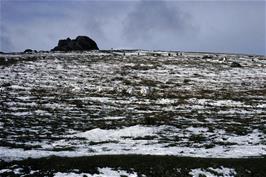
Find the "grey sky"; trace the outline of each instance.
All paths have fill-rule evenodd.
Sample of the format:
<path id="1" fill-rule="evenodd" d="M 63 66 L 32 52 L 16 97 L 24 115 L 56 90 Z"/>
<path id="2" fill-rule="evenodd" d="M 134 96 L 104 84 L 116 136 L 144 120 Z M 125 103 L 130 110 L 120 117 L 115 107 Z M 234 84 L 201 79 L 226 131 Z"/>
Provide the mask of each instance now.
<path id="1" fill-rule="evenodd" d="M 196 1 L 146 1 L 141 0 L 129 1 L 96 1 L 74 0 L 0 0 L 0 51 L 22 51 L 27 48 L 42 50 L 49 50 L 54 47 L 59 39 L 69 37 L 73 38 L 79 35 L 87 35 L 94 39 L 98 44 L 101 49 L 120 48 L 131 48 L 150 49 L 173 50 L 198 51 L 246 53 L 262 54 L 266 55 L 265 42 L 265 19 L 266 3 L 263 1 Z"/>

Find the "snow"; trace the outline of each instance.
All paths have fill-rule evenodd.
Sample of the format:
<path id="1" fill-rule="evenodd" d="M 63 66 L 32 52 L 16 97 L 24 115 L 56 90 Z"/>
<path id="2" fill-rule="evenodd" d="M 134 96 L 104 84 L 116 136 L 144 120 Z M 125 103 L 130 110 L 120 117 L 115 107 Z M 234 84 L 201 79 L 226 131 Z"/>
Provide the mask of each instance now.
<path id="1" fill-rule="evenodd" d="M 48 116 L 52 116 L 51 115 L 49 112 L 41 110 L 35 110 L 35 112 L 34 110 L 35 114 L 44 116 L 44 115 Z"/>
<path id="2" fill-rule="evenodd" d="M 0 174 L 10 172 L 12 172 L 12 170 L 8 169 L 1 169 L 0 172 Z"/>
<path id="3" fill-rule="evenodd" d="M 1 175 L 1 174 L 8 173 L 14 172 L 12 173 L 19 175 L 17 174 L 21 174 L 21 170 L 22 171 L 24 170 L 21 168 L 16 168 L 12 170 L 10 169 L 1 169 L 0 172 L 0 177 Z"/>
<path id="4" fill-rule="evenodd" d="M 59 52 L 42 54 L 44 58 L 34 61 L 27 61 L 27 55 L 2 55 L 9 60 L 26 60 L 0 69 L 0 92 L 0 118 L 0 126 L 2 133 L 1 141 L 15 145 L 11 147 L 0 147 L 0 159 L 8 160 L 44 157 L 51 155 L 66 156 L 76 156 L 110 154 L 155 154 L 196 157 L 231 158 L 238 158 L 254 156 L 262 156 L 266 154 L 265 136 L 260 127 L 265 123 L 265 116 L 266 98 L 264 93 L 266 80 L 265 63 L 265 57 L 254 62 L 247 56 L 241 57 L 229 54 L 223 62 L 218 60 L 225 55 L 220 55 L 212 59 L 201 60 L 202 54 L 198 53 L 184 53 L 180 56 L 165 57 L 170 52 L 136 50 L 127 52 L 116 51 L 112 52 L 95 51 L 79 53 L 74 52 L 64 53 Z M 12 148 L 16 145 L 36 145 L 39 147 L 28 150 Z M 229 68 L 232 61 L 240 62 L 245 67 L 239 68 Z M 201 141 L 193 140 L 193 136 L 206 138 Z M 143 125 L 150 124 L 147 118 L 155 120 L 153 125 Z M 57 151 L 53 148 L 71 149 L 72 150 Z M 240 135 L 229 129 L 239 129 Z M 204 146 L 212 144 L 211 149 Z M 11 84 L 2 87 L 6 82 Z M 159 57 L 153 56 L 160 53 Z M 183 82 L 186 78 L 189 82 Z M 30 138 L 30 142 L 24 140 Z M 148 80 L 152 82 L 144 82 Z"/>
<path id="5" fill-rule="evenodd" d="M 187 130 L 193 133 L 193 134 L 197 134 L 204 133 L 208 131 L 208 128 L 198 127 L 189 127 L 185 129 Z"/>
<path id="6" fill-rule="evenodd" d="M 256 106 L 259 108 L 266 108 L 266 104 L 260 104 Z"/>
<path id="7" fill-rule="evenodd" d="M 27 116 L 33 114 L 30 112 L 25 111 L 27 112 L 15 112 L 11 113 L 12 115 L 17 116 Z"/>
<path id="8" fill-rule="evenodd" d="M 30 157 L 33 158 L 46 157 L 52 155 L 72 157 L 79 156 L 103 155 L 110 154 L 140 154 L 163 155 L 172 155 L 179 156 L 200 157 L 225 158 L 238 158 L 254 156 L 262 156 L 266 154 L 266 146 L 258 143 L 262 140 L 262 134 L 256 130 L 246 135 L 241 136 L 227 135 L 224 131 L 206 132 L 207 128 L 199 128 L 189 127 L 184 130 L 169 126 L 147 126 L 135 125 L 137 126 L 126 127 L 119 129 L 104 129 L 96 128 L 88 131 L 82 132 L 71 131 L 61 140 L 54 141 L 52 144 L 40 144 L 42 148 L 30 150 L 26 150 L 15 148 L 0 147 L 0 156 L 2 160 L 9 161 L 23 159 Z M 191 135 L 200 134 L 203 133 L 205 137 L 213 137 L 212 142 L 218 141 L 236 143 L 232 145 L 222 146 L 215 145 L 214 147 L 206 149 L 204 146 L 197 147 L 189 146 L 183 146 L 181 142 L 188 142 L 188 139 Z M 168 146 L 171 141 L 162 143 L 160 140 L 161 135 L 169 137 L 179 136 L 179 142 L 174 146 Z M 75 151 L 53 151 L 51 150 L 56 147 L 74 147 Z M 84 140 L 80 140 L 80 138 L 85 138 Z M 210 143 L 208 140 L 204 143 Z M 71 139 L 65 139 L 66 137 Z"/>
<path id="9" fill-rule="evenodd" d="M 146 127 L 138 125 L 135 126 L 122 128 L 123 129 L 117 129 L 105 130 L 97 128 L 89 131 L 84 132 L 71 135 L 71 137 L 82 137 L 88 139 L 88 140 L 97 142 L 106 141 L 121 140 L 123 136 L 124 137 L 130 137 L 132 138 L 141 136 L 146 135 L 154 135 L 154 131 L 155 131 L 159 130 L 152 127 Z"/>
<path id="10" fill-rule="evenodd" d="M 63 68 L 63 66 L 59 64 L 56 66 L 57 71 L 58 70 L 62 70 Z"/>
<path id="11" fill-rule="evenodd" d="M 130 173 L 127 172 L 123 170 L 119 170 L 117 171 L 113 170 L 110 168 L 102 168 L 98 169 L 101 175 L 102 174 L 107 176 L 105 177 L 119 177 L 123 175 L 125 176 L 132 177 L 136 177 L 138 176 L 136 172 Z"/>
<path id="12" fill-rule="evenodd" d="M 177 102 L 177 100 L 175 99 L 168 99 L 162 98 L 164 99 L 158 99 L 156 102 L 156 104 L 172 104 Z"/>
<path id="13" fill-rule="evenodd" d="M 243 103 L 239 101 L 227 100 L 216 100 L 204 99 L 200 99 L 192 98 L 187 101 L 194 104 L 202 105 L 204 106 L 209 105 L 219 107 L 242 107 L 243 105 Z"/>
<path id="14" fill-rule="evenodd" d="M 116 120 L 125 119 L 125 117 L 121 116 L 106 116 L 108 117 L 104 117 L 101 119 L 108 120 Z"/>
<path id="15" fill-rule="evenodd" d="M 213 168 L 211 167 L 207 168 L 207 170 L 199 168 L 195 169 L 193 169 L 188 173 L 194 177 L 200 177 L 202 175 L 208 177 L 233 177 L 237 174 L 235 170 L 231 168 L 227 168 L 222 166 L 223 167 L 217 168 Z"/>
<path id="16" fill-rule="evenodd" d="M 75 173 L 73 172 L 67 173 L 58 172 L 54 174 L 54 177 L 81 177 L 85 176 L 90 177 L 102 177 L 102 175 L 93 175 L 86 173 Z"/>
<path id="17" fill-rule="evenodd" d="M 136 177 L 138 176 L 137 173 L 133 172 L 134 173 L 129 173 L 123 170 L 114 170 L 110 168 L 106 167 L 107 168 L 98 168 L 99 174 L 80 173 L 73 173 L 75 172 L 68 173 L 64 173 L 58 172 L 54 174 L 54 177 L 81 177 L 86 175 L 88 177 L 119 177 L 123 176 L 132 177 Z M 143 177 L 145 176 L 143 175 L 142 175 Z"/>
<path id="18" fill-rule="evenodd" d="M 248 134 L 248 135 L 228 136 L 226 137 L 225 135 L 223 138 L 227 139 L 227 142 L 232 142 L 240 144 L 256 144 L 260 143 L 261 139 L 261 137 L 265 137 L 263 136 L 265 135 L 259 132 L 257 131 L 259 130 L 253 130 L 253 132 Z"/>
<path id="19" fill-rule="evenodd" d="M 140 95 L 146 96 L 149 92 L 149 87 L 141 87 L 140 93 L 142 94 Z"/>
<path id="20" fill-rule="evenodd" d="M 26 87 L 18 85 L 12 85 L 11 88 L 17 90 L 30 90 L 30 88 L 28 87 Z"/>

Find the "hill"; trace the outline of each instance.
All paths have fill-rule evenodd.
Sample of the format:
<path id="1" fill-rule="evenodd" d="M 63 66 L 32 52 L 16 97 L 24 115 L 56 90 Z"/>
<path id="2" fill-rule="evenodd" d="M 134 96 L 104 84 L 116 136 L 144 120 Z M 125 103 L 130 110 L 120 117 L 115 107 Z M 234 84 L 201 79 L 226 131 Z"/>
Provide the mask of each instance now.
<path id="1" fill-rule="evenodd" d="M 265 162 L 266 146 L 265 142 L 266 104 L 266 57 L 235 54 L 219 54 L 184 52 L 147 51 L 141 50 L 122 50 L 61 53 L 57 52 L 26 54 L 0 54 L 0 142 L 1 175 L 13 174 L 18 176 L 23 174 L 40 175 L 50 175 L 83 174 L 92 175 L 96 173 L 106 174 L 156 176 L 161 176 L 159 166 L 155 168 L 154 159 L 161 160 L 167 164 L 174 162 L 173 166 L 162 165 L 161 171 L 168 176 L 182 175 L 184 176 L 204 174 L 212 174 L 252 176 L 260 176 L 266 171 L 261 161 Z M 62 167 L 50 166 L 51 158 L 59 161 Z M 141 168 L 132 162 L 141 163 L 142 158 L 148 165 Z M 262 164 L 257 166 L 242 166 L 247 162 L 255 164 Z M 93 164 L 87 169 L 83 166 L 85 162 Z M 70 166 L 76 162 L 81 166 Z M 99 157 L 103 163 L 96 163 Z M 201 158 L 209 158 L 213 160 L 205 160 Z M 200 162 L 199 164 L 192 163 L 193 161 Z M 123 156 L 117 160 L 118 155 Z"/>

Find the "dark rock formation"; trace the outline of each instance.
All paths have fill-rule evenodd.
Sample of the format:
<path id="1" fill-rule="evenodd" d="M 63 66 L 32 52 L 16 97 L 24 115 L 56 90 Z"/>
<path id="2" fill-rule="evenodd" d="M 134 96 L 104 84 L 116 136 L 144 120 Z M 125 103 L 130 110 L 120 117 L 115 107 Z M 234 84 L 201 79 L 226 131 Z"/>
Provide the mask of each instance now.
<path id="1" fill-rule="evenodd" d="M 211 59 L 215 57 L 212 55 L 204 55 L 203 54 L 202 59 Z"/>
<path id="2" fill-rule="evenodd" d="M 90 38 L 86 36 L 78 36 L 77 38 L 72 40 L 69 38 L 61 40 L 59 40 L 58 45 L 53 49 L 50 51 L 82 51 L 93 50 L 97 50 L 99 49 L 95 41 L 94 41 Z"/>
<path id="3" fill-rule="evenodd" d="M 30 49 L 26 49 L 23 53 L 37 53 L 37 51 L 35 50 Z"/>
<path id="4" fill-rule="evenodd" d="M 242 67 L 242 65 L 241 64 L 236 62 L 232 62 L 230 66 L 233 67 Z"/>

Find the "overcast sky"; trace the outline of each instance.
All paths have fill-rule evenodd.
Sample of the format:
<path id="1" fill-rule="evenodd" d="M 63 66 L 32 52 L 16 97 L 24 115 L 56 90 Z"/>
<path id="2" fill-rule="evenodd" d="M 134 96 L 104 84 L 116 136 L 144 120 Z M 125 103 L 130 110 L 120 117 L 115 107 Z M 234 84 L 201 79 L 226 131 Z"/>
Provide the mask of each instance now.
<path id="1" fill-rule="evenodd" d="M 57 45 L 58 40 L 69 37 L 74 38 L 79 35 L 87 35 L 96 41 L 100 49 L 121 48 L 173 50 L 194 51 L 227 52 L 239 53 L 260 54 L 266 55 L 265 23 L 266 9 L 266 5 L 265 1 L 222 0 L 218 1 L 213 0 L 203 1 L 198 0 L 190 1 L 149 1 L 145 0 L 125 1 L 109 1 L 61 0 L 0 0 L 0 51 L 23 51 L 27 48 L 39 50 L 49 50 Z"/>

